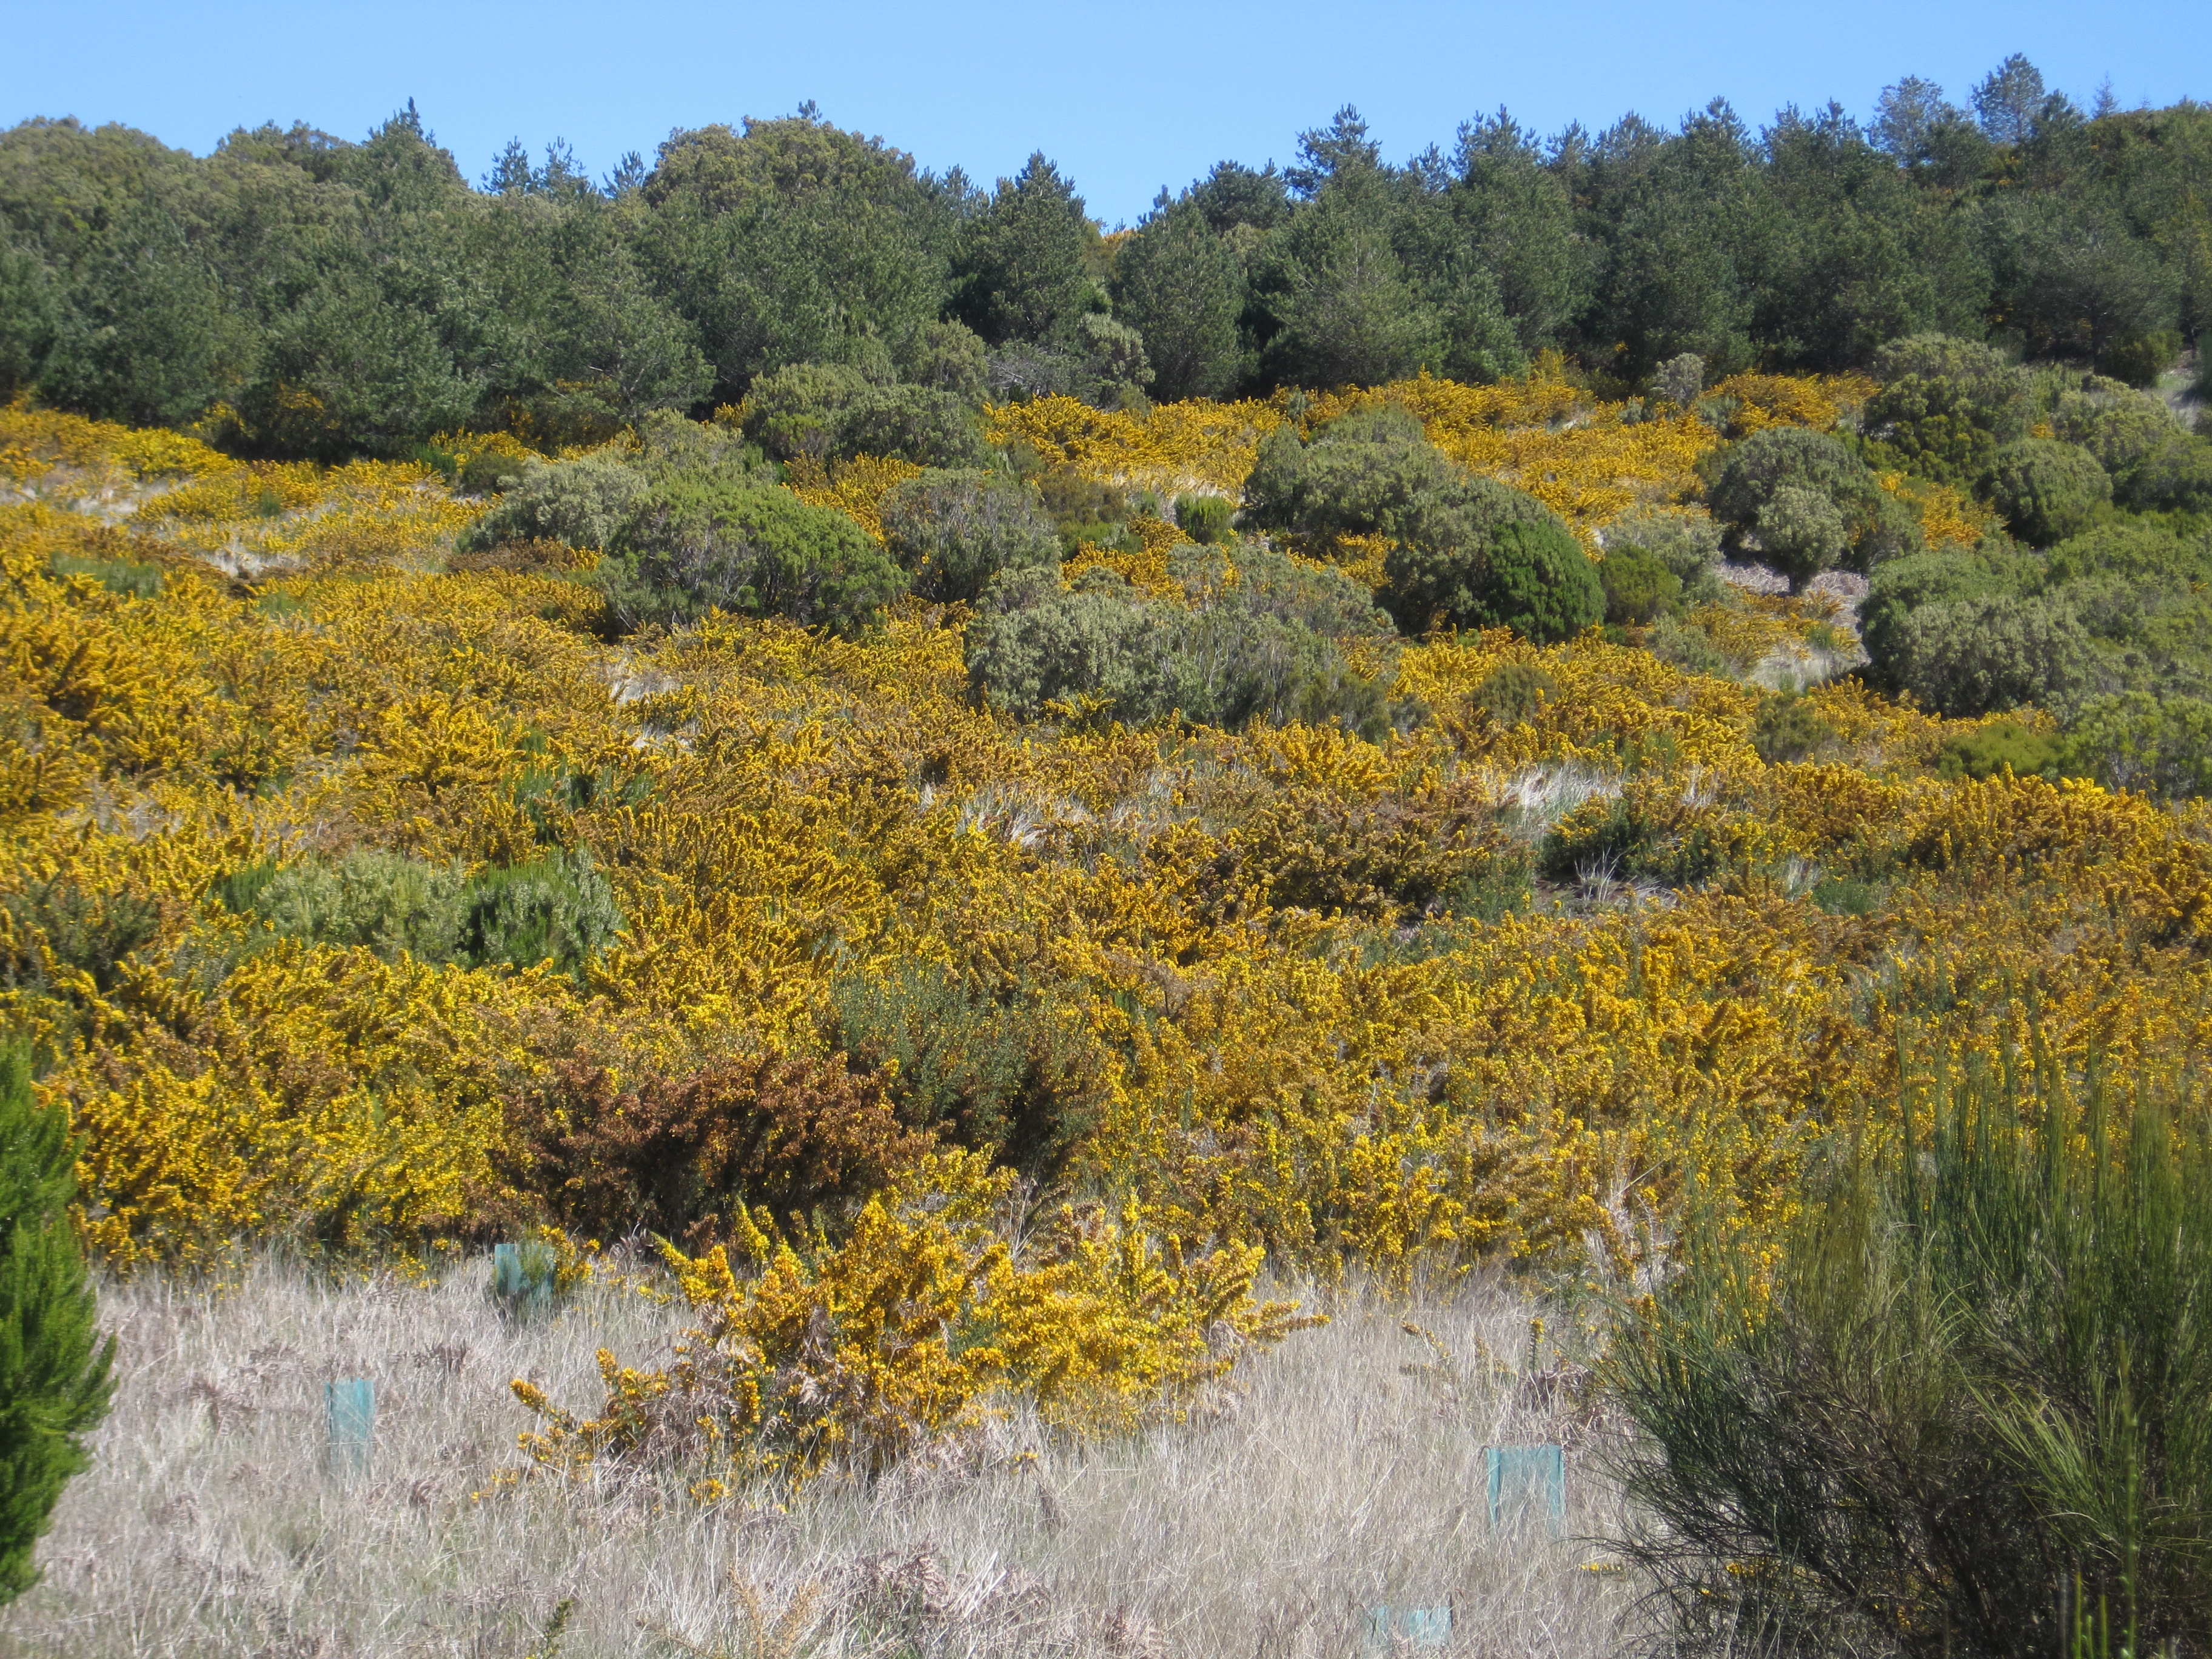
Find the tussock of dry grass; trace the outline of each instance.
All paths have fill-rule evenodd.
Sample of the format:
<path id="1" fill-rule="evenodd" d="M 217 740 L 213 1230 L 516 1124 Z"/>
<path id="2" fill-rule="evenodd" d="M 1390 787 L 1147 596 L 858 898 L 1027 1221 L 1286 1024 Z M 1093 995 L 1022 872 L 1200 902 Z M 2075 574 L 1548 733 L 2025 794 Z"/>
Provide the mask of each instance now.
<path id="1" fill-rule="evenodd" d="M 526 1420 L 505 1384 L 527 1375 L 558 1398 L 593 1398 L 595 1349 L 652 1352 L 678 1317 L 633 1292 L 593 1286 L 552 1321 L 513 1327 L 486 1301 L 479 1263 L 428 1288 L 385 1283 L 337 1288 L 266 1265 L 228 1294 L 184 1289 L 150 1278 L 107 1291 L 104 1319 L 122 1338 L 118 1403 L 42 1552 L 46 1582 L 0 1616 L 0 1655 L 137 1656 L 441 1656 L 514 1659 L 532 1651 L 557 1602 L 573 1601 L 562 1657 L 684 1653 L 867 1655 L 1352 1656 L 1363 1651 L 1360 1610 L 1379 1604 L 1453 1606 L 1455 1653 L 1575 1656 L 1609 1650 L 1628 1595 L 1618 1577 L 1585 1571 L 1609 1500 L 1588 1466 L 1594 1425 L 1556 1380 L 1525 1381 L 1528 1306 L 1497 1289 L 1409 1310 L 1352 1297 L 1332 1322 L 1239 1368 L 1237 1389 L 1184 1425 L 1091 1447 L 1059 1443 L 1018 1411 L 867 1487 L 826 1479 L 792 1507 L 691 1504 L 674 1476 L 496 1481 Z M 1568 1537 L 1489 1525 L 1482 1446 L 1564 1437 L 1570 1447 Z M 377 1387 L 378 1435 L 370 1475 L 349 1481 L 325 1471 L 323 1383 L 364 1375 Z"/>

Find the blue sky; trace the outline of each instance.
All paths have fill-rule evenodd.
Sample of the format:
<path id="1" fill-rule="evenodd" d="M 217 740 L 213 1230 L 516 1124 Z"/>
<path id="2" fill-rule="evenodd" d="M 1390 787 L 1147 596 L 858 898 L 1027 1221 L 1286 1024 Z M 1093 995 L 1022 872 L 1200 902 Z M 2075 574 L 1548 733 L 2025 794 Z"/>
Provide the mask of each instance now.
<path id="1" fill-rule="evenodd" d="M 1373 0 L 1369 3 L 1030 5 L 665 3 L 618 6 L 392 2 L 374 7 L 240 0 L 219 9 L 87 0 L 62 4 L 13 0 L 0 66 L 0 124 L 41 114 L 126 123 L 201 153 L 235 125 L 298 119 L 355 138 L 410 97 L 473 179 L 511 136 L 537 149 L 563 137 L 596 174 L 632 148 L 647 156 L 672 126 L 787 112 L 811 98 L 837 124 L 882 135 L 939 171 L 958 162 L 985 180 L 1012 171 L 1036 148 L 1060 162 L 1103 221 L 1135 220 L 1163 183 L 1178 187 L 1218 159 L 1288 160 L 1297 137 L 1348 101 L 1358 106 L 1393 160 L 1449 138 L 1460 120 L 1500 106 L 1547 132 L 1573 119 L 1600 128 L 1632 109 L 1664 125 L 1720 94 L 1756 125 L 1784 104 L 1837 101 L 1863 117 L 1885 84 L 1912 73 L 1939 80 L 1958 101 L 2007 52 L 2026 52 L 2053 85 L 2086 100 L 2106 78 L 2122 105 L 2212 97 L 2212 4 L 2188 3 L 1790 3 L 1507 5 Z"/>

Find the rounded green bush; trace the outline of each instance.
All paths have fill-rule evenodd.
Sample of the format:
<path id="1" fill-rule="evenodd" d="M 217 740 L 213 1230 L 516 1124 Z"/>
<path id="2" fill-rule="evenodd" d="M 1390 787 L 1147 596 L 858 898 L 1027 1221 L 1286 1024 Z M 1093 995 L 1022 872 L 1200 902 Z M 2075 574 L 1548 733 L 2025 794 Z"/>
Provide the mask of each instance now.
<path id="1" fill-rule="evenodd" d="M 781 617 L 845 637 L 874 625 L 883 606 L 905 590 L 906 576 L 858 524 L 842 513 L 813 506 L 781 488 L 756 488 L 715 480 L 678 478 L 654 490 L 598 574 L 611 611 L 623 628 L 690 623 L 712 609 L 755 617 Z"/>
<path id="2" fill-rule="evenodd" d="M 1174 510 L 1177 525 L 1194 542 L 1209 545 L 1224 541 L 1231 535 L 1232 504 L 1220 496 L 1186 495 L 1176 499 Z"/>
<path id="3" fill-rule="evenodd" d="M 931 469 L 900 483 L 886 495 L 880 508 L 885 547 L 909 576 L 915 592 L 932 600 L 959 603 L 975 599 L 999 570 L 1028 565 L 1056 566 L 1061 550 L 1054 526 L 1028 488 L 1006 474 L 975 470 Z"/>
<path id="4" fill-rule="evenodd" d="M 2112 478 L 2087 450 L 2051 440 L 2028 438 L 2004 447 L 1977 483 L 1977 492 L 1995 508 L 2014 533 L 2036 547 L 2047 547 L 2087 530 L 2112 500 Z"/>
<path id="5" fill-rule="evenodd" d="M 1561 526 L 1537 522 L 1519 522 L 1502 526 L 1491 542 L 1486 569 L 1480 587 L 1480 611 L 1468 620 L 1480 624 L 1503 625 L 1538 643 L 1555 643 L 1572 637 L 1603 618 L 1606 596 L 1595 566 L 1572 536 Z"/>
<path id="6" fill-rule="evenodd" d="M 1663 615 L 1673 614 L 1680 608 L 1682 581 L 1653 554 L 1634 545 L 1609 549 L 1597 571 L 1605 598 L 1605 620 L 1620 625 L 1647 626 Z"/>

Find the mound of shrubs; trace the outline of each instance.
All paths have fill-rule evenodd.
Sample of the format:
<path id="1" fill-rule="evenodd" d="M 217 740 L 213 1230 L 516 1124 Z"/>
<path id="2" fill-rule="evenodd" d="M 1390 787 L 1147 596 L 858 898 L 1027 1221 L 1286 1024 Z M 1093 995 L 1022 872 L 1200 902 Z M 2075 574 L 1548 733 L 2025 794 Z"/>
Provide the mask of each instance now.
<path id="1" fill-rule="evenodd" d="M 1353 411 L 1302 438 L 1287 424 L 1265 439 L 1244 491 L 1248 522 L 1313 543 L 1350 535 L 1381 534 L 1390 539 L 1381 601 L 1405 634 L 1419 635 L 1435 628 L 1509 627 L 1538 642 L 1557 643 L 1597 623 L 1606 612 L 1605 593 L 1597 571 L 1561 518 L 1528 493 L 1466 473 L 1427 441 L 1416 418 L 1399 406 L 1382 403 Z"/>
<path id="2" fill-rule="evenodd" d="M 967 634 L 966 655 L 972 684 L 988 706 L 1018 717 L 1035 718 L 1054 707 L 1134 724 L 1179 714 L 1187 720 L 1232 728 L 1253 721 L 1334 721 L 1374 738 L 1415 713 L 1393 705 L 1379 684 L 1355 672 L 1343 650 L 1347 640 L 1387 636 L 1389 630 L 1370 592 L 1339 572 L 1308 566 L 1255 544 L 1236 543 L 1221 550 L 1186 547 L 1171 562 L 1185 588 L 1178 600 L 1147 596 L 1108 568 L 1091 567 L 1069 583 L 1056 568 L 1036 566 L 1005 571 L 994 580 Z"/>
<path id="3" fill-rule="evenodd" d="M 1841 567 L 1863 571 L 1917 548 L 1922 541 L 1917 523 L 1910 508 L 1883 489 L 1867 464 L 1838 438 L 1799 426 L 1765 428 L 1722 453 L 1706 495 L 1710 509 L 1724 526 L 1727 547 L 1755 556 L 1799 586 L 1824 570 Z"/>

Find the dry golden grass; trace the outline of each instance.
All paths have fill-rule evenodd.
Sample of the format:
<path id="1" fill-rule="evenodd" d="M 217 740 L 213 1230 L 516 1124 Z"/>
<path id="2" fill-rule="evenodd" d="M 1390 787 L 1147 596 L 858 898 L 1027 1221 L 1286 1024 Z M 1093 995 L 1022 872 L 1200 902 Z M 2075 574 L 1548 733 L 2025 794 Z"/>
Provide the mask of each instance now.
<path id="1" fill-rule="evenodd" d="M 1332 1322 L 1238 1370 L 1241 1389 L 1186 1425 L 1086 1447 L 1057 1441 L 1018 1409 L 870 1486 L 825 1478 L 787 1511 L 758 1495 L 702 1510 L 682 1498 L 682 1479 L 619 1474 L 501 1483 L 525 1419 L 505 1385 L 520 1374 L 571 1396 L 587 1393 L 599 1345 L 637 1353 L 667 1338 L 678 1316 L 631 1291 L 593 1285 L 552 1320 L 514 1326 L 488 1302 L 482 1262 L 427 1287 L 388 1281 L 339 1287 L 269 1264 L 224 1293 L 147 1278 L 106 1291 L 104 1316 L 122 1342 L 118 1404 L 41 1552 L 46 1581 L 0 1616 L 0 1654 L 130 1659 L 205 1655 L 290 1659 L 343 1656 L 539 1656 L 559 1603 L 571 1603 L 556 1649 L 562 1658 L 697 1653 L 752 1659 L 803 1655 L 1352 1656 L 1363 1651 L 1363 1610 L 1376 1605 L 1453 1606 L 1455 1653 L 1583 1656 L 1612 1649 L 1629 1595 L 1619 1576 L 1588 1571 L 1609 1504 L 1588 1450 L 1600 1434 L 1553 1381 L 1526 1382 L 1529 1305 L 1495 1286 L 1410 1308 L 1349 1296 Z M 1481 1448 L 1565 1437 L 1570 1447 L 1568 1537 L 1489 1526 Z M 367 1376 L 377 1387 L 377 1443 L 365 1479 L 325 1468 L 325 1382 Z"/>

